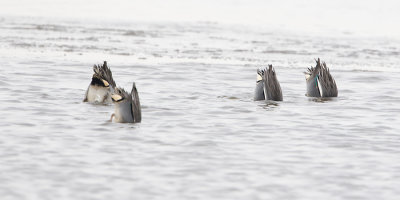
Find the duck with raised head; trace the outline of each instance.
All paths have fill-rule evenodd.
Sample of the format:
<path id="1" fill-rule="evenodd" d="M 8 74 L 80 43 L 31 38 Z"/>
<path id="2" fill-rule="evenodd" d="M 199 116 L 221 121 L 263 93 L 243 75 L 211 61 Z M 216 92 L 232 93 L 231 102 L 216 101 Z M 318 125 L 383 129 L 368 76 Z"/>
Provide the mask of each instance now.
<path id="1" fill-rule="evenodd" d="M 316 60 L 316 67 L 311 67 L 305 72 L 304 72 L 306 80 L 307 87 L 307 91 L 306 96 L 311 97 L 336 97 L 338 96 L 338 92 L 335 80 L 334 79 L 330 73 L 329 68 L 327 67 L 325 62 L 321 62 L 319 58 Z"/>
<path id="2" fill-rule="evenodd" d="M 268 68 L 262 69 L 258 69 L 257 72 L 257 79 L 255 92 L 254 99 L 256 101 L 261 100 L 265 100 L 282 101 L 283 99 L 282 92 L 275 70 L 272 66 L 273 65 L 269 65 Z"/>
<path id="3" fill-rule="evenodd" d="M 111 70 L 110 69 L 107 65 L 107 61 L 104 61 L 103 65 L 94 65 L 93 68 L 94 74 L 93 74 L 91 82 L 86 92 L 85 97 L 83 101 L 86 102 L 93 103 L 108 104 L 112 102 L 111 98 L 111 94 L 114 90 L 116 86 L 116 85 L 113 79 Z"/>
<path id="4" fill-rule="evenodd" d="M 115 113 L 112 114 L 111 117 L 110 121 L 112 122 L 114 118 L 115 123 L 116 122 L 123 123 L 137 123 L 141 122 L 141 109 L 138 92 L 135 83 L 133 83 L 132 89 L 130 94 L 123 89 L 118 87 L 115 90 L 111 96 L 113 103 L 114 101 L 115 107 Z"/>

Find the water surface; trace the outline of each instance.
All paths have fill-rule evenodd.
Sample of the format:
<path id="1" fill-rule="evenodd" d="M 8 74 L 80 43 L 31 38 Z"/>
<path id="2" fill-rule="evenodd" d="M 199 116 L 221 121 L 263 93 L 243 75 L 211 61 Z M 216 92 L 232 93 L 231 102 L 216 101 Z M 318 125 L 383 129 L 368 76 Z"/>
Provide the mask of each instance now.
<path id="1" fill-rule="evenodd" d="M 0 123 L 0 196 L 5 199 L 396 199 L 400 194 L 399 120 L 400 102 L 399 81 L 400 43 L 397 39 L 346 35 L 330 36 L 301 34 L 290 32 L 233 26 L 210 22 L 188 23 L 173 23 L 81 22 L 43 18 L 5 17 L 0 22 L 0 108 L 2 117 Z M 139 91 L 142 107 L 142 124 L 120 124 L 107 122 L 113 112 L 113 106 L 94 105 L 82 102 L 91 77 L 93 64 L 99 64 L 107 60 L 117 84 L 129 91 L 134 80 Z M 317 56 L 326 61 L 338 85 L 339 97 L 331 99 L 314 99 L 305 96 L 306 83 L 302 72 L 312 65 Z M 283 92 L 284 102 L 252 101 L 257 68 L 274 64 Z"/>

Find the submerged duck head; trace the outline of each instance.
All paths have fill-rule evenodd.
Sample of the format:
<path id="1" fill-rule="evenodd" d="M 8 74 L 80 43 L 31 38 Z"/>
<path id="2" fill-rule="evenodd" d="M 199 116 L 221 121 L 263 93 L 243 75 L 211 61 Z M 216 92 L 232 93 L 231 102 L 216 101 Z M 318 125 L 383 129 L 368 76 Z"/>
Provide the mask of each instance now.
<path id="1" fill-rule="evenodd" d="M 114 89 L 116 84 L 115 83 L 113 79 L 111 70 L 110 69 L 107 65 L 107 61 L 104 61 L 103 65 L 94 65 L 93 68 L 93 76 L 85 95 L 84 102 L 97 103 L 111 103 L 111 99 L 110 96 Z"/>
<path id="2" fill-rule="evenodd" d="M 110 121 L 114 120 L 113 119 L 113 117 L 116 122 L 125 123 L 136 123 L 141 122 L 141 109 L 138 92 L 135 83 L 133 83 L 133 85 L 132 90 L 130 94 L 127 92 L 122 88 L 116 88 L 112 94 L 111 93 L 111 98 L 113 102 L 115 105 L 115 113 L 112 114 L 111 117 Z"/>
<path id="3" fill-rule="evenodd" d="M 123 88 L 117 87 L 111 95 L 111 98 L 114 103 L 120 103 L 125 102 L 130 100 L 130 96 Z"/>
<path id="4" fill-rule="evenodd" d="M 94 74 L 92 78 L 92 80 L 90 84 L 93 86 L 105 87 L 109 87 L 110 85 L 108 81 L 100 77 L 96 74 Z"/>

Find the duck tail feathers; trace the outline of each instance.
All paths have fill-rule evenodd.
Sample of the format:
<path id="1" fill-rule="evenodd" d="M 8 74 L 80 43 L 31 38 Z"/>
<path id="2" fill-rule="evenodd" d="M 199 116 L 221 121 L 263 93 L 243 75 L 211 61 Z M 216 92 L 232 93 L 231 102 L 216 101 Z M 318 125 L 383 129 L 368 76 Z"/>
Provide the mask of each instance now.
<path id="1" fill-rule="evenodd" d="M 269 64 L 268 69 L 265 69 L 265 72 L 263 77 L 264 83 L 264 93 L 266 98 L 264 99 L 268 100 L 281 101 L 283 100 L 282 94 L 282 91 L 278 80 L 274 69 L 271 64 L 270 66 Z"/>
<path id="2" fill-rule="evenodd" d="M 132 105 L 132 111 L 135 124 L 136 123 L 141 122 L 141 107 L 138 92 L 136 87 L 135 82 L 133 82 L 132 91 L 131 89 Z"/>
<path id="3" fill-rule="evenodd" d="M 107 61 L 104 61 L 103 65 L 94 65 L 93 68 L 94 73 L 101 78 L 105 80 L 114 88 L 116 87 L 115 81 L 113 80 L 112 73 L 110 69 L 107 65 Z"/>
<path id="4" fill-rule="evenodd" d="M 336 83 L 330 72 L 328 67 L 327 67 L 325 62 L 323 62 L 320 70 L 318 76 L 320 90 L 322 91 L 321 97 L 336 97 L 338 96 L 338 92 Z"/>

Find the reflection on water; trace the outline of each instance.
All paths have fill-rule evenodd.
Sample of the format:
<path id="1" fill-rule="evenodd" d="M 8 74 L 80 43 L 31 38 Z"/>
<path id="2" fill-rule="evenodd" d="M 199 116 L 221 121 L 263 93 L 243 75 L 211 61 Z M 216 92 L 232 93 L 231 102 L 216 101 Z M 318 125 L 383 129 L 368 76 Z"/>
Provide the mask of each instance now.
<path id="1" fill-rule="evenodd" d="M 331 101 L 335 101 L 339 99 L 336 97 L 310 97 L 308 98 L 310 102 L 311 101 L 321 103 L 326 103 Z"/>
<path id="2" fill-rule="evenodd" d="M 260 107 L 266 110 L 271 111 L 275 109 L 279 106 L 279 103 L 274 101 L 266 100 L 264 101 L 258 101 L 261 103 L 257 106 L 261 106 Z"/>
<path id="3" fill-rule="evenodd" d="M 231 96 L 218 96 L 218 98 L 220 98 L 232 100 L 236 100 L 241 99 L 239 97 Z"/>

